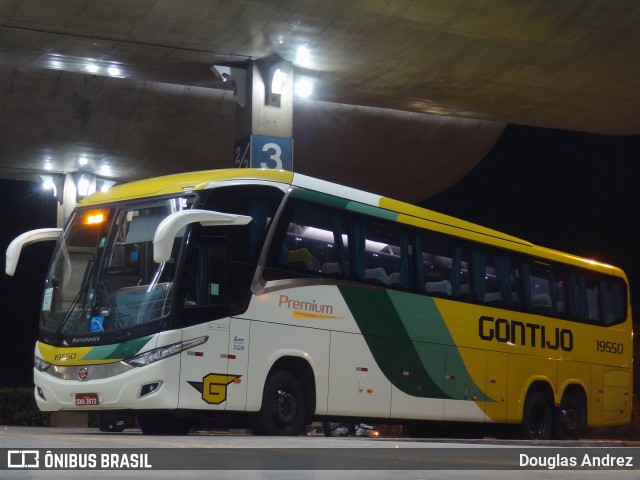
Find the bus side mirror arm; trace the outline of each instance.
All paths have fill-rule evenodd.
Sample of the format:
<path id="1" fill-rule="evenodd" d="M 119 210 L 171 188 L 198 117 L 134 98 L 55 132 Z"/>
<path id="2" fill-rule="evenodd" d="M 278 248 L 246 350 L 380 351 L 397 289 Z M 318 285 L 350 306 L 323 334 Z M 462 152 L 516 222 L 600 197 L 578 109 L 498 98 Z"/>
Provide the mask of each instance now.
<path id="1" fill-rule="evenodd" d="M 36 242 L 56 240 L 61 236 L 62 228 L 43 228 L 29 231 L 22 234 L 15 238 L 9 245 L 6 251 L 6 262 L 5 271 L 8 276 L 14 276 L 21 252 L 24 247 Z"/>
<path id="2" fill-rule="evenodd" d="M 167 262 L 170 258 L 174 240 L 179 231 L 184 227 L 193 223 L 199 223 L 204 226 L 231 225 L 246 225 L 252 221 L 252 217 L 249 216 L 230 214 L 206 210 L 191 209 L 179 211 L 172 214 L 165 218 L 158 226 L 155 233 L 153 243 L 153 258 L 156 263 Z"/>

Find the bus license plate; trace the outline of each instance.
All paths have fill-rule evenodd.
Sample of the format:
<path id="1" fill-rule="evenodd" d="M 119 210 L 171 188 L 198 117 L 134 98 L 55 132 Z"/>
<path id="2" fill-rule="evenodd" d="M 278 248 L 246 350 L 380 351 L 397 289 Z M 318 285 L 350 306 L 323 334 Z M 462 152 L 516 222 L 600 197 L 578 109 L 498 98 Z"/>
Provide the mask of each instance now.
<path id="1" fill-rule="evenodd" d="M 75 394 L 75 400 L 76 406 L 90 406 L 99 404 L 98 397 L 98 393 L 87 393 L 83 394 Z"/>

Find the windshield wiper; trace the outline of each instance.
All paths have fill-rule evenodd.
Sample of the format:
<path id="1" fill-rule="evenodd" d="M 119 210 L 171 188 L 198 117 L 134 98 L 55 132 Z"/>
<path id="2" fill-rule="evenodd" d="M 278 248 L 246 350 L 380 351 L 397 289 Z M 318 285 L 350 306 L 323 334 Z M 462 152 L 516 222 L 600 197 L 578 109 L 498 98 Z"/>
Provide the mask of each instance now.
<path id="1" fill-rule="evenodd" d="M 113 308 L 109 299 L 109 293 L 103 280 L 98 280 L 96 286 L 100 293 L 100 296 L 96 295 L 96 303 L 103 312 L 108 312 L 107 316 L 108 316 L 115 331 L 117 340 L 123 338 L 123 330 L 119 312 L 118 310 Z"/>
<path id="2" fill-rule="evenodd" d="M 76 312 L 76 308 L 81 298 L 84 298 L 80 312 L 81 313 L 85 311 L 86 302 L 88 287 L 89 287 L 95 261 L 93 259 L 87 263 L 81 285 L 68 310 L 59 325 L 54 335 L 54 342 L 57 343 L 61 340 L 62 333 L 69 320 L 72 316 L 78 318 L 72 314 Z"/>

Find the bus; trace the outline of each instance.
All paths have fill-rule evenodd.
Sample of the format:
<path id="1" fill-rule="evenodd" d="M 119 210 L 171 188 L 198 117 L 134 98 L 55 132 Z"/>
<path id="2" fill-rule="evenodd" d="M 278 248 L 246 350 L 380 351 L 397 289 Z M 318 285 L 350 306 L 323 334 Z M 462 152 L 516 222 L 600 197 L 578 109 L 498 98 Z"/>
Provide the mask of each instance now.
<path id="1" fill-rule="evenodd" d="M 616 267 L 539 246 L 516 237 L 392 199 L 291 172 L 254 169 L 229 169 L 176 174 L 128 183 L 86 197 L 77 206 L 62 229 L 40 229 L 20 235 L 7 249 L 7 273 L 14 273 L 22 248 L 36 241 L 57 241 L 45 283 L 34 360 L 34 396 L 41 411 L 114 412 L 135 414 L 144 434 L 186 434 L 201 418 L 231 419 L 265 435 L 299 435 L 311 421 L 352 421 L 360 419 L 381 424 L 443 425 L 442 421 L 508 425 L 526 439 L 575 438 L 586 428 L 630 423 L 632 404 L 632 325 L 629 288 L 625 273 Z"/>

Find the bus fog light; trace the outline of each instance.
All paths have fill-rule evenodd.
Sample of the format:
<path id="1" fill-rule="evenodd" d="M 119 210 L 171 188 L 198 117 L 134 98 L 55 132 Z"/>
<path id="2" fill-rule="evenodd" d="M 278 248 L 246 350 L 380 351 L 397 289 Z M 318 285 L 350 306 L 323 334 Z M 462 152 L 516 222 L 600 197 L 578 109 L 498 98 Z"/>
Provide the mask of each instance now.
<path id="1" fill-rule="evenodd" d="M 159 382 L 154 382 L 143 385 L 141 388 L 139 396 L 140 398 L 150 394 L 154 392 L 161 386 L 162 382 L 158 381 Z"/>
<path id="2" fill-rule="evenodd" d="M 36 389 L 38 396 L 44 400 L 45 402 L 46 400 L 46 398 L 43 391 L 40 387 L 37 386 Z"/>

